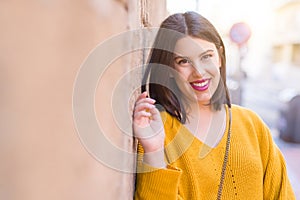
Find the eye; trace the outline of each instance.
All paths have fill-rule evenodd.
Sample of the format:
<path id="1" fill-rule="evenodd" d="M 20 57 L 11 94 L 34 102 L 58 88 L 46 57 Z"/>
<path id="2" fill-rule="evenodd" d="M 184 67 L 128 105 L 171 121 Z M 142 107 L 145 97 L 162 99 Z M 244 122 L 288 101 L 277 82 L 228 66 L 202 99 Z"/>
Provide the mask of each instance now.
<path id="1" fill-rule="evenodd" d="M 180 64 L 184 64 L 189 63 L 189 60 L 187 59 L 182 59 L 177 63 Z"/>
<path id="2" fill-rule="evenodd" d="M 202 62 L 203 61 L 208 60 L 213 57 L 213 54 L 211 53 L 207 54 L 206 54 L 201 57 Z"/>
<path id="3" fill-rule="evenodd" d="M 178 58 L 175 60 L 176 64 L 184 66 L 191 63 L 191 61 L 187 58 Z"/>

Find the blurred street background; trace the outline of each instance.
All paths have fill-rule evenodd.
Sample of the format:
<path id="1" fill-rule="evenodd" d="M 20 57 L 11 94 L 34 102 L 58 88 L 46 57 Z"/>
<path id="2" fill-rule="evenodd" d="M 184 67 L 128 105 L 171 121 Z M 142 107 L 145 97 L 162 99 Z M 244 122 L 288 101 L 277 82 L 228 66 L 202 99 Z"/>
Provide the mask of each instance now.
<path id="1" fill-rule="evenodd" d="M 0 125 L 0 200 L 54 200 L 132 199 L 134 188 L 134 174 L 120 172 L 96 160 L 85 148 L 77 133 L 73 118 L 72 92 L 80 66 L 95 47 L 110 38 L 123 32 L 144 28 L 157 27 L 165 17 L 172 13 L 193 10 L 198 12 L 210 20 L 218 30 L 224 40 L 227 53 L 228 83 L 234 103 L 247 107 L 257 112 L 269 127 L 276 142 L 286 159 L 289 176 L 298 199 L 300 199 L 300 123 L 300 102 L 290 107 L 292 99 L 300 94 L 300 0 L 156 0 L 26 0 L 0 0 Z M 111 107 L 112 92 L 119 79 L 132 69 L 145 63 L 147 56 L 147 50 L 143 49 L 115 58 L 105 72 L 95 92 L 95 113 L 107 133 L 106 137 L 116 146 L 125 151 L 134 152 L 135 143 L 131 136 L 121 132 L 115 122 Z M 123 41 L 121 45 L 132 47 L 138 44 L 145 45 L 152 42 L 141 34 Z M 128 157 L 118 158 L 134 170 L 134 163 L 128 163 Z M 139 83 L 139 78 L 131 76 L 129 81 Z M 128 92 L 131 96 L 134 88 L 128 87 Z M 288 131 L 288 137 L 283 137 Z"/>

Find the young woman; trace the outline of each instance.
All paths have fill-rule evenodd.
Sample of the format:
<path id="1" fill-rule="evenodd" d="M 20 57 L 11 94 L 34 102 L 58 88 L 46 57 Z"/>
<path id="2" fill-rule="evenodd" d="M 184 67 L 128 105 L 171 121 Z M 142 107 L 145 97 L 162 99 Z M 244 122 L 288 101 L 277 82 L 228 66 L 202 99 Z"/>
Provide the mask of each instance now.
<path id="1" fill-rule="evenodd" d="M 138 159 L 135 199 L 164 199 L 168 200 L 183 199 L 187 200 L 214 199 L 295 199 L 287 174 L 284 158 L 272 139 L 269 129 L 255 113 L 247 109 L 231 104 L 226 84 L 226 68 L 225 49 L 222 39 L 212 24 L 202 16 L 194 12 L 173 14 L 163 21 L 158 32 L 145 73 L 142 84 L 142 93 L 136 100 L 133 116 L 133 131 L 139 142 Z"/>

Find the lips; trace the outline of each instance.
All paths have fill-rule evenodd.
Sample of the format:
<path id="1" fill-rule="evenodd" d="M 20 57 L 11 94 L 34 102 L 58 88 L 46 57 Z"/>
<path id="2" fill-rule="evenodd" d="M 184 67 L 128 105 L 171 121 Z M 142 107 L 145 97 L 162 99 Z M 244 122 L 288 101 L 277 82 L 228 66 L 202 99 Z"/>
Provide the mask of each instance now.
<path id="1" fill-rule="evenodd" d="M 208 89 L 210 83 L 210 79 L 203 79 L 201 80 L 195 81 L 190 83 L 190 84 L 192 87 L 194 89 L 198 91 L 204 91 Z"/>

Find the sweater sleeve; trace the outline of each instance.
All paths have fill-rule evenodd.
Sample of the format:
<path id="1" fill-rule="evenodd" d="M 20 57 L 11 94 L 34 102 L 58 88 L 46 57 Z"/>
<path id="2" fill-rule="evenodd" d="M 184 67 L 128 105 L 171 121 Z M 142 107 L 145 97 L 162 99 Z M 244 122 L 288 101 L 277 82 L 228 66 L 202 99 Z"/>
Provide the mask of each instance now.
<path id="1" fill-rule="evenodd" d="M 155 168 L 144 163 L 143 162 L 143 155 L 144 151 L 141 145 L 139 143 L 137 151 L 138 152 L 137 159 L 137 167 L 136 186 L 134 198 L 136 200 L 155 200 L 160 199 L 165 200 L 163 199 L 170 200 L 180 200 L 182 199 L 178 193 L 178 189 L 180 181 L 180 177 L 182 173 L 182 170 L 174 167 L 170 165 L 167 165 L 167 168 L 161 169 Z"/>
<path id="2" fill-rule="evenodd" d="M 279 149 L 275 143 L 268 127 L 262 123 L 261 133 L 262 141 L 261 145 L 262 159 L 264 170 L 264 199 L 273 200 L 294 200 L 295 198 L 287 173 L 286 164 L 283 156 Z"/>
<path id="3" fill-rule="evenodd" d="M 182 199 L 178 193 L 178 188 L 180 180 L 181 170 L 168 165 L 166 169 L 155 169 L 147 172 L 139 173 L 137 175 L 135 196 L 134 200 L 155 200 L 159 199 L 164 200 L 178 200 Z M 146 166 L 147 170 L 151 166 Z M 147 164 L 142 164 L 143 166 Z M 145 170 L 145 166 L 143 167 Z"/>

